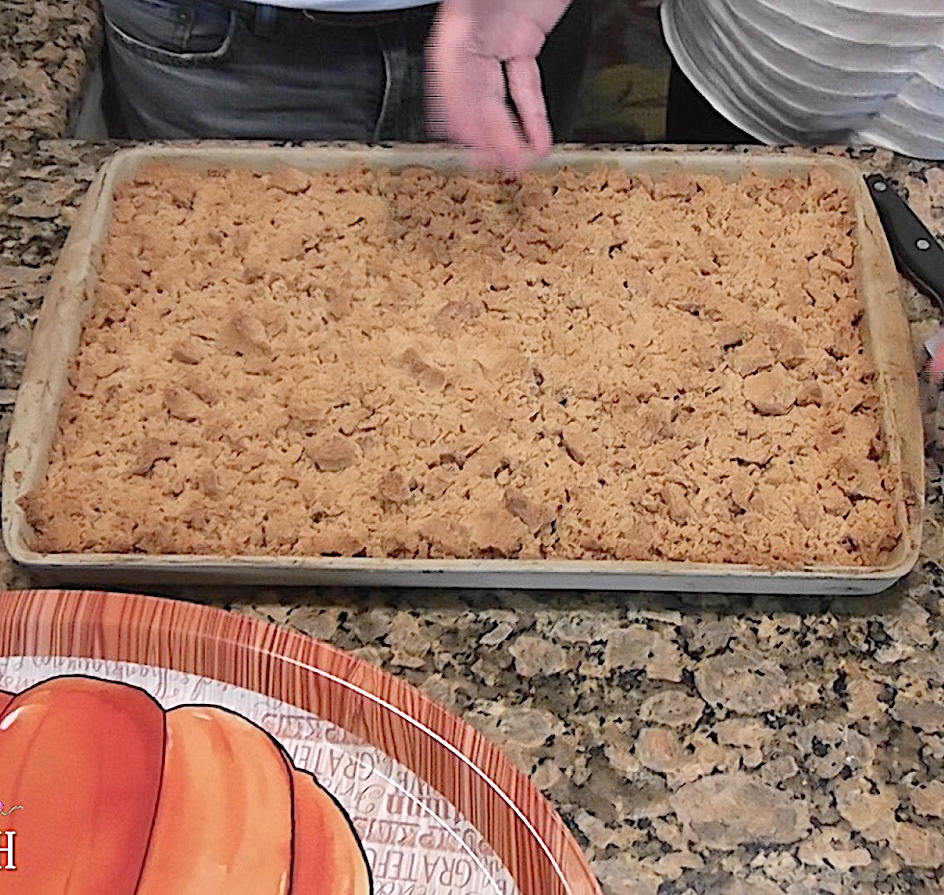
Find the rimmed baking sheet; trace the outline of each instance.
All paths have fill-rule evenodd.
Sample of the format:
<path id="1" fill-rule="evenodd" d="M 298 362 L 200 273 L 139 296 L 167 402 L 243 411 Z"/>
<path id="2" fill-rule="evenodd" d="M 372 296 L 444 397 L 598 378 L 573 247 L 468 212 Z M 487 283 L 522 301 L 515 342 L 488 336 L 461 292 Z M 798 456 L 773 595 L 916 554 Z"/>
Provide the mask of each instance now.
<path id="1" fill-rule="evenodd" d="M 97 269 L 109 225 L 113 191 L 148 162 L 161 161 L 196 168 L 236 166 L 264 172 L 285 164 L 308 170 L 334 170 L 357 164 L 398 168 L 416 164 L 439 169 L 459 168 L 460 160 L 452 151 L 438 147 L 363 148 L 359 147 L 290 148 L 206 147 L 142 147 L 118 152 L 103 166 L 89 192 L 58 261 L 34 335 L 12 422 L 3 485 L 3 535 L 9 553 L 18 562 L 51 580 L 95 584 L 134 584 L 189 581 L 240 583 L 567 589 L 611 589 L 767 593 L 867 594 L 885 589 L 912 569 L 920 548 L 923 495 L 922 431 L 910 335 L 899 293 L 899 280 L 878 218 L 858 168 L 844 159 L 784 154 L 761 155 L 640 152 L 560 149 L 546 162 L 547 166 L 617 164 L 630 172 L 658 178 L 676 171 L 735 179 L 751 171 L 770 177 L 803 176 L 813 167 L 823 167 L 845 187 L 853 201 L 857 227 L 857 288 L 864 310 L 861 334 L 876 368 L 884 432 L 892 470 L 900 477 L 898 517 L 903 537 L 885 565 L 878 567 L 815 565 L 795 570 L 773 570 L 743 565 L 660 561 L 451 559 L 427 560 L 378 558 L 88 554 L 42 554 L 29 549 L 29 526 L 17 500 L 42 481 L 67 382 L 69 363 L 79 344 L 83 322 L 94 301 Z"/>

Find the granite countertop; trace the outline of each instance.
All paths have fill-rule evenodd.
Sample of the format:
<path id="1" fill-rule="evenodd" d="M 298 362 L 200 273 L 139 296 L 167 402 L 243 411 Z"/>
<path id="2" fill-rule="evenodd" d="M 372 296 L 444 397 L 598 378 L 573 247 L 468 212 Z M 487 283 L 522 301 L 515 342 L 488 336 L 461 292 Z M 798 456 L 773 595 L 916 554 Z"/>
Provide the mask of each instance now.
<path id="1" fill-rule="evenodd" d="M 355 653 L 413 683 L 492 738 L 556 805 L 589 856 L 607 895 L 871 893 L 938 893 L 944 884 L 944 614 L 941 603 L 944 514 L 941 503 L 942 414 L 927 417 L 928 503 L 922 556 L 912 575 L 879 597 L 843 599 L 635 593 L 313 589 L 154 588 L 152 592 L 207 602 L 298 629 Z M 114 146 L 64 139 L 66 123 L 80 91 L 97 35 L 92 3 L 14 0 L 0 6 L 0 31 L 9 50 L 0 66 L 4 94 L 0 114 L 0 436 L 4 436 L 43 291 L 87 183 Z M 890 175 L 939 235 L 944 235 L 944 168 L 880 152 L 850 153 L 863 167 Z M 936 324 L 931 304 L 904 284 L 916 347 Z M 3 556 L 0 566 L 3 587 L 28 587 L 32 579 Z"/>

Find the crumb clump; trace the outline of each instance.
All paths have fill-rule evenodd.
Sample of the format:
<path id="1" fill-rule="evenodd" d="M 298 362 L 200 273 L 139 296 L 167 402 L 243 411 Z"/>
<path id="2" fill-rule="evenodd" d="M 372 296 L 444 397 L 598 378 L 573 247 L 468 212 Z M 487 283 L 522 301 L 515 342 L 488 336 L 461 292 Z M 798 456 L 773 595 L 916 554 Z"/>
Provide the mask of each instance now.
<path id="1" fill-rule="evenodd" d="M 820 168 L 803 179 L 772 180 L 751 174 L 732 184 L 711 176 L 674 175 L 658 182 L 611 168 L 528 173 L 516 181 L 411 169 L 310 174 L 285 168 L 265 175 L 232 169 L 202 173 L 153 164 L 118 190 L 94 308 L 85 326 L 46 479 L 23 500 L 37 551 L 239 555 L 682 560 L 785 568 L 816 564 L 880 564 L 900 539 L 897 481 L 885 448 L 874 370 L 862 347 L 855 281 L 854 218 L 843 190 Z"/>

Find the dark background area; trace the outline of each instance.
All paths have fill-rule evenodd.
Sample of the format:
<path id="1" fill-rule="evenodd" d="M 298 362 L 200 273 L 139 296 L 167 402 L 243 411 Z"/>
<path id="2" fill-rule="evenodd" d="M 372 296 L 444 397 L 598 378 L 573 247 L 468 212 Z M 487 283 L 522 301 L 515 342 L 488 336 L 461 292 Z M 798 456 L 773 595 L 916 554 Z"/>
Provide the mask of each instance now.
<path id="1" fill-rule="evenodd" d="M 596 0 L 594 36 L 589 60 L 582 85 L 573 139 L 578 142 L 635 142 L 658 141 L 664 137 L 665 99 L 671 59 L 662 38 L 659 20 L 659 0 Z"/>

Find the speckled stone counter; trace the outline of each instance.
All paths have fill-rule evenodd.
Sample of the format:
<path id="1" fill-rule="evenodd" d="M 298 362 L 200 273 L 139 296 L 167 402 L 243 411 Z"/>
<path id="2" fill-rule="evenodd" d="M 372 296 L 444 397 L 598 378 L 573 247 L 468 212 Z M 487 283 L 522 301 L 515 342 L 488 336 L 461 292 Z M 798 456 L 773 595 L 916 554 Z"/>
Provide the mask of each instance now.
<path id="1" fill-rule="evenodd" d="M 688 594 L 462 591 L 156 589 L 152 592 L 207 602 L 295 628 L 353 652 L 417 685 L 498 743 L 559 809 L 593 863 L 607 895 L 872 893 L 937 893 L 944 889 L 944 612 L 941 605 L 944 545 L 938 418 L 928 416 L 928 503 L 922 559 L 909 578 L 879 597 L 852 599 L 749 598 Z M 0 123 L 0 430 L 3 437 L 43 291 L 84 189 L 112 146 L 61 140 L 67 111 L 84 76 L 76 54 L 94 45 L 94 20 L 86 4 L 23 4 L 0 9 L 0 32 L 18 48 L 4 63 L 6 91 Z M 868 151 L 854 154 L 864 169 L 891 175 L 938 234 L 944 236 L 944 168 Z M 917 347 L 936 324 L 931 303 L 903 285 Z M 31 579 L 3 558 L 0 575 L 6 587 L 29 587 Z M 36 48 L 61 48 L 61 61 L 35 66 Z M 23 24 L 36 9 L 41 19 Z M 49 68 L 69 73 L 56 80 Z"/>
<path id="2" fill-rule="evenodd" d="M 0 6 L 0 35 L 3 41 L 3 53 L 0 59 L 0 129 L 24 137 L 32 135 L 60 136 L 66 133 L 69 115 L 75 111 L 89 68 L 88 61 L 97 44 L 99 33 L 95 0 L 5 0 Z"/>

